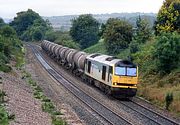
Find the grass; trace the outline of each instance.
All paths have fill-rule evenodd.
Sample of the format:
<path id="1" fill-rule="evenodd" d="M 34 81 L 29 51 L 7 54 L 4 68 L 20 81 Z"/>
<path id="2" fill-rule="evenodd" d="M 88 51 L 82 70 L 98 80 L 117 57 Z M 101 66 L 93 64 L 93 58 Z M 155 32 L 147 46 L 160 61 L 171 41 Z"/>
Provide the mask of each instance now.
<path id="1" fill-rule="evenodd" d="M 107 52 L 105 48 L 105 46 L 102 38 L 101 40 L 98 40 L 100 41 L 96 44 L 90 47 L 83 50 L 84 52 L 91 53 L 96 53 L 107 54 Z"/>
<path id="2" fill-rule="evenodd" d="M 138 86 L 138 95 L 143 97 L 150 101 L 156 105 L 161 107 L 165 109 L 166 103 L 165 98 L 167 93 L 173 93 L 173 97 L 174 97 L 173 101 L 169 108 L 170 111 L 176 114 L 178 115 L 176 116 L 180 116 L 180 81 L 180 73 L 176 72 L 177 73 L 172 73 L 163 77 L 163 78 L 157 75 L 146 76 L 146 78 L 141 78 L 140 81 L 141 81 L 139 85 Z"/>

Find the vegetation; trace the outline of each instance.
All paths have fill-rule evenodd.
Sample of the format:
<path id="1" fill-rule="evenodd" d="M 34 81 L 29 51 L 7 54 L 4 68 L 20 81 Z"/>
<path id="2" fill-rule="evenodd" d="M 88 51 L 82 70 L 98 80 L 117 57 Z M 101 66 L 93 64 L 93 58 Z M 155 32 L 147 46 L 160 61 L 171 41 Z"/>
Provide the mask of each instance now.
<path id="1" fill-rule="evenodd" d="M 171 93 L 167 93 L 166 96 L 165 101 L 166 99 L 166 109 L 168 110 L 171 103 L 172 103 L 173 99 L 173 94 Z"/>
<path id="2" fill-rule="evenodd" d="M 81 49 L 84 49 L 88 47 L 97 43 L 99 39 L 98 32 L 99 34 L 99 25 L 98 21 L 89 14 L 85 14 L 87 15 L 81 15 L 77 18 L 73 20 L 72 21 L 72 26 L 70 30 L 70 34 L 72 37 L 72 39 L 80 45 Z"/>
<path id="3" fill-rule="evenodd" d="M 43 39 L 46 32 L 47 31 L 51 29 L 50 24 L 48 21 L 44 21 L 39 15 L 39 14 L 30 9 L 26 10 L 28 11 L 24 11 L 17 13 L 17 17 L 15 17 L 13 21 L 9 24 L 15 29 L 17 33 L 17 34 L 21 40 L 28 41 L 38 41 Z"/>
<path id="4" fill-rule="evenodd" d="M 153 58 L 154 58 L 156 62 L 157 70 L 162 73 L 170 73 L 173 69 L 177 68 L 180 64 L 180 48 L 179 50 L 180 44 L 180 35 L 176 33 L 162 33 L 158 38 L 156 43 L 155 46 L 155 50 L 153 54 Z"/>
<path id="5" fill-rule="evenodd" d="M 4 103 L 5 99 L 4 101 L 4 97 L 6 96 L 6 93 L 4 91 L 0 90 L 0 104 Z"/>
<path id="6" fill-rule="evenodd" d="M 147 20 L 143 19 L 142 18 L 140 15 L 136 22 L 136 28 L 134 38 L 139 44 L 144 43 L 147 41 L 148 41 L 152 34 L 152 32 Z"/>
<path id="7" fill-rule="evenodd" d="M 106 25 L 105 32 L 104 30 L 103 36 L 105 44 L 107 51 L 111 54 L 116 54 L 122 51 L 122 50 L 127 48 L 129 43 L 132 41 L 133 32 L 132 27 L 128 22 L 118 19 L 115 19 L 111 18 L 107 21 Z"/>
<path id="8" fill-rule="evenodd" d="M 96 44 L 92 46 L 90 46 L 90 47 L 83 50 L 84 51 L 88 53 L 96 53 L 107 54 L 107 52 L 104 44 L 104 40 L 102 39 L 100 40 L 98 40 L 100 41 Z"/>
<path id="9" fill-rule="evenodd" d="M 13 115 L 9 115 L 5 108 L 4 109 L 4 104 L 3 103 L 5 102 L 4 98 L 6 95 L 4 91 L 0 90 L 0 124 L 3 125 L 8 125 L 10 121 L 10 120 L 14 120 L 15 116 L 16 115 L 11 114 Z"/>
<path id="10" fill-rule="evenodd" d="M 165 0 L 161 8 L 158 13 L 157 20 L 155 23 L 155 28 L 156 34 L 158 34 L 162 32 L 169 32 L 169 31 L 171 32 L 176 31 L 180 33 L 180 6 L 179 8 L 180 4 L 180 1 L 178 0 Z"/>
<path id="11" fill-rule="evenodd" d="M 60 45 L 61 45 L 71 48 L 79 50 L 80 49 L 80 45 L 72 40 L 71 35 L 70 37 L 69 32 L 55 31 L 51 31 L 47 32 L 47 33 L 45 37 L 45 39 L 56 43 Z"/>
<path id="12" fill-rule="evenodd" d="M 3 20 L 1 18 L 0 33 L 0 47 L 1 45 L 0 52 L 0 71 L 8 72 L 11 71 L 11 68 L 8 64 L 10 60 L 15 60 L 18 67 L 18 63 L 21 59 L 22 56 L 23 58 L 22 44 L 20 40 L 18 38 L 16 34 L 16 32 L 13 28 L 6 24 L 5 24 Z"/>

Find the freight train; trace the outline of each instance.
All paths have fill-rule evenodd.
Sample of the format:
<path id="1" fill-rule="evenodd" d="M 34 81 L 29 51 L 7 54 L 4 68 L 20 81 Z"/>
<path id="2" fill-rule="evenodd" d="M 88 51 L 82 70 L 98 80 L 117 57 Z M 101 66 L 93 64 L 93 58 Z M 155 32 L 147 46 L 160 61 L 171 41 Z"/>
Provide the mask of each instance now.
<path id="1" fill-rule="evenodd" d="M 136 65 L 130 61 L 126 60 L 118 59 L 116 57 L 107 55 L 100 54 L 98 53 L 88 54 L 84 52 L 62 46 L 46 40 L 43 40 L 41 44 L 42 49 L 52 58 L 55 60 L 61 65 L 69 69 L 75 74 L 79 76 L 84 80 L 89 83 L 94 85 L 99 88 L 107 94 L 109 95 L 113 95 L 117 97 L 127 97 L 127 98 L 135 96 L 137 91 L 138 75 L 138 69 L 137 65 Z"/>

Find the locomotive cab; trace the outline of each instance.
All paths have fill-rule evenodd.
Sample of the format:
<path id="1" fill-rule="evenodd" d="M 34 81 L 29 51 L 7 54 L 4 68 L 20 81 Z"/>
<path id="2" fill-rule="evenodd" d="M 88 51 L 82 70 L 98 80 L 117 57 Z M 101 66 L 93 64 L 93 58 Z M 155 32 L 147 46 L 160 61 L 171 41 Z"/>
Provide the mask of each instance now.
<path id="1" fill-rule="evenodd" d="M 138 67 L 136 65 L 129 61 L 125 60 L 120 60 L 122 61 L 118 61 L 114 66 L 114 70 L 112 78 L 112 87 L 113 91 L 117 96 L 117 94 L 120 95 L 125 95 L 129 97 L 135 96 L 136 95 L 138 79 Z"/>

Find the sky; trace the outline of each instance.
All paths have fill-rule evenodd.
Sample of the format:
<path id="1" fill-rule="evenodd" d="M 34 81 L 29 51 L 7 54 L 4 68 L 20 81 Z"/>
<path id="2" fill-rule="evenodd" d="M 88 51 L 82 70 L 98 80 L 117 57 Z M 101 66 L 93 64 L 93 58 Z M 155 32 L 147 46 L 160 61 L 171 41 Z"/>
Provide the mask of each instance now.
<path id="1" fill-rule="evenodd" d="M 135 12 L 154 13 L 158 13 L 158 11 L 163 3 L 163 0 L 0 0 L 0 17 L 5 18 L 13 18 L 15 17 L 17 12 L 23 11 L 27 11 L 29 9 L 28 8 L 33 10 L 38 13 L 42 16 L 56 16 L 69 15 L 90 14 L 97 14 L 114 13 L 129 12 L 127 13 Z"/>

